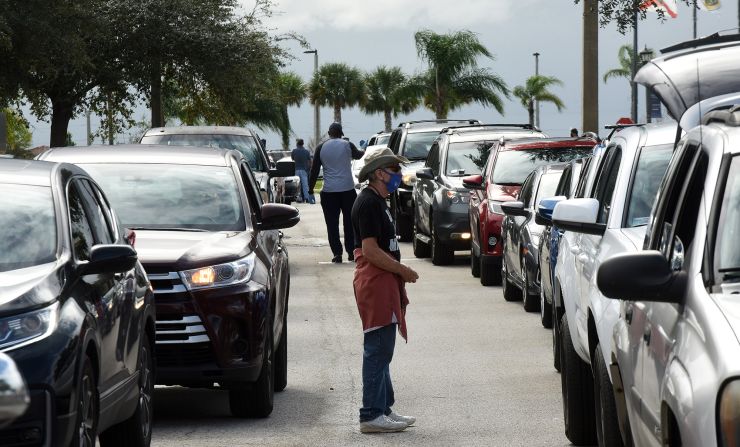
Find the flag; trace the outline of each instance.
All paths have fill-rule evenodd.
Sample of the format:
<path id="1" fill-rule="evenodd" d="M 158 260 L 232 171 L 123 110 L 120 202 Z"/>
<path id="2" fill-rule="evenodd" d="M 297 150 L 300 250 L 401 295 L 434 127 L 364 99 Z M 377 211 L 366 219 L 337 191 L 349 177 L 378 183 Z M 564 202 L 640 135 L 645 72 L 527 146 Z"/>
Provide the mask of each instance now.
<path id="1" fill-rule="evenodd" d="M 646 0 L 640 5 L 640 9 L 651 11 L 656 11 L 661 10 L 668 16 L 672 18 L 677 18 L 677 6 L 675 0 Z M 707 0 L 710 1 L 718 1 L 720 0 Z"/>
<path id="2" fill-rule="evenodd" d="M 720 8 L 721 7 L 720 0 L 699 0 L 697 5 L 701 9 L 709 11 L 713 11 Z"/>

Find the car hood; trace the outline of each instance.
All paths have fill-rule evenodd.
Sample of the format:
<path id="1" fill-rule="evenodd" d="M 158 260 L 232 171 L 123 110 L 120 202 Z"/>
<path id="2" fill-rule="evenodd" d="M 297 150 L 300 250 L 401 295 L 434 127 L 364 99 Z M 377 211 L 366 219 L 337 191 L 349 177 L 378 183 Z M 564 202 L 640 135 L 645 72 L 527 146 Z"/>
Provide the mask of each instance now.
<path id="1" fill-rule="evenodd" d="M 686 49 L 686 51 L 677 51 L 655 59 L 643 66 L 635 76 L 634 81 L 652 90 L 660 99 L 674 119 L 679 120 L 689 108 L 703 100 L 740 91 L 740 42 L 728 42 L 692 48 L 691 44 L 664 49 L 664 52 Z M 704 41 L 709 43 L 711 36 Z"/>
<path id="2" fill-rule="evenodd" d="M 736 283 L 722 286 L 722 293 L 713 294 L 714 301 L 727 320 L 735 335 L 739 343 L 740 341 L 740 299 L 738 293 L 740 290 L 740 284 Z"/>
<path id="3" fill-rule="evenodd" d="M 500 201 L 511 201 L 516 199 L 521 188 L 521 185 L 502 185 L 490 183 L 487 187 L 487 196 L 489 200 Z"/>
<path id="4" fill-rule="evenodd" d="M 252 251 L 253 235 L 251 231 L 233 232 L 205 232 L 136 230 L 136 248 L 139 259 L 144 266 L 165 266 L 179 270 L 194 268 L 226 262 L 229 262 L 247 255 Z"/>
<path id="5" fill-rule="evenodd" d="M 61 262 L 53 262 L 37 266 L 0 273 L 0 314 L 16 313 L 25 309 L 37 307 L 53 301 L 59 296 L 64 282 L 64 276 Z"/>
<path id="6" fill-rule="evenodd" d="M 423 160 L 418 160 L 416 161 L 412 161 L 406 165 L 402 165 L 402 173 L 404 174 L 411 173 L 415 174 L 417 170 L 418 170 L 424 167 L 425 161 Z"/>

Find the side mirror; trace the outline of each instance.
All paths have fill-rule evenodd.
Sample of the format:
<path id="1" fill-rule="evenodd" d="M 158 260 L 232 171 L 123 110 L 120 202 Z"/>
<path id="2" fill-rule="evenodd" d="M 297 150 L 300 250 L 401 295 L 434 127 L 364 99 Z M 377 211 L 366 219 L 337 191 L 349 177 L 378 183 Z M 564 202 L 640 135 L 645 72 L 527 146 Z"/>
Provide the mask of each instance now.
<path id="1" fill-rule="evenodd" d="M 301 220 L 297 209 L 291 206 L 283 204 L 268 203 L 261 206 L 261 220 L 259 226 L 259 230 L 269 230 L 289 228 L 294 226 Z"/>
<path id="2" fill-rule="evenodd" d="M 602 263 L 597 272 L 597 284 L 602 294 L 610 298 L 674 303 L 681 303 L 687 286 L 687 276 L 685 272 L 673 270 L 669 261 L 658 251 L 652 250 L 633 253 L 625 253 L 613 256 Z"/>
<path id="3" fill-rule="evenodd" d="M 6 354 L 0 352 L 0 427 L 4 427 L 25 413 L 30 402 L 29 396 L 26 384 L 13 359 Z"/>
<path id="4" fill-rule="evenodd" d="M 552 225 L 552 216 L 555 206 L 561 201 L 566 200 L 566 196 L 554 196 L 556 197 L 547 198 L 540 200 L 535 216 L 535 222 L 539 225 Z"/>
<path id="5" fill-rule="evenodd" d="M 505 214 L 511 216 L 518 216 L 527 217 L 530 215 L 530 211 L 526 209 L 524 203 L 520 201 L 509 201 L 501 204 L 501 207 L 504 213 Z"/>
<path id="6" fill-rule="evenodd" d="M 423 168 L 416 171 L 416 175 L 417 179 L 421 179 L 434 180 L 435 177 L 431 168 Z"/>
<path id="7" fill-rule="evenodd" d="M 606 229 L 606 225 L 597 223 L 597 219 L 599 208 L 599 204 L 598 200 L 590 198 L 580 198 L 565 200 L 557 203 L 552 214 L 552 223 L 563 230 L 595 235 L 603 235 Z"/>
<path id="8" fill-rule="evenodd" d="M 462 182 L 464 187 L 469 189 L 476 190 L 483 190 L 484 188 L 483 186 L 484 180 L 482 175 L 473 175 L 462 178 Z"/>
<path id="9" fill-rule="evenodd" d="M 268 174 L 270 178 L 277 177 L 286 177 L 295 175 L 295 162 L 292 160 L 285 159 L 283 160 L 278 160 L 275 164 L 275 168 L 269 170 Z"/>
<path id="10" fill-rule="evenodd" d="M 84 266 L 83 274 L 86 275 L 106 273 L 122 273 L 133 269 L 137 261 L 137 254 L 133 247 L 129 245 L 101 245 L 92 246 L 90 259 Z"/>

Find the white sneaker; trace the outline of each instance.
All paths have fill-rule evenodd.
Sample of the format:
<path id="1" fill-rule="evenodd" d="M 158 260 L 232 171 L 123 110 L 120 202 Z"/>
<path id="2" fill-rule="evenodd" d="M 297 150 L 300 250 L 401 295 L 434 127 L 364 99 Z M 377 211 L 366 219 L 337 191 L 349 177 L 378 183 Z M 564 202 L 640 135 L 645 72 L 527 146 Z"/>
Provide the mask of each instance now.
<path id="1" fill-rule="evenodd" d="M 412 416 L 403 416 L 398 414 L 393 411 L 388 415 L 386 417 L 388 418 L 392 420 L 392 421 L 401 422 L 405 423 L 407 426 L 411 426 L 415 424 L 416 418 Z"/>
<path id="2" fill-rule="evenodd" d="M 360 423 L 360 431 L 363 433 L 380 433 L 399 432 L 404 430 L 408 427 L 407 423 L 395 421 L 384 415 L 382 415 L 373 420 Z"/>

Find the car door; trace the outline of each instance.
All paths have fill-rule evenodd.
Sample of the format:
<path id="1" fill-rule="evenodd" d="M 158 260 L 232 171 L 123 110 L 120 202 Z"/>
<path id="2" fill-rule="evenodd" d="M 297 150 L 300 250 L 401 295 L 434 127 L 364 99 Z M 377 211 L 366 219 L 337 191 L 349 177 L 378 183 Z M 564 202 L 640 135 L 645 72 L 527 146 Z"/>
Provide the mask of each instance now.
<path id="1" fill-rule="evenodd" d="M 93 319 L 96 338 L 99 344 L 99 387 L 102 399 L 107 391 L 112 389 L 129 375 L 125 367 L 124 359 L 125 347 L 125 329 L 122 325 L 121 316 L 124 299 L 124 287 L 123 274 L 102 273 L 93 275 L 81 275 L 74 286 L 75 290 L 74 296 L 78 298 L 80 307 Z M 67 190 L 67 201 L 69 209 L 72 243 L 75 260 L 80 264 L 90 260 L 90 254 L 93 246 L 101 244 L 111 244 L 113 240 L 106 223 L 102 211 L 97 204 L 91 184 L 85 178 L 75 177 L 69 182 Z"/>
<path id="2" fill-rule="evenodd" d="M 434 192 L 438 186 L 437 181 L 440 171 L 440 149 L 441 141 L 437 140 L 432 145 L 424 167 L 431 169 L 435 180 L 425 179 L 418 179 L 415 185 L 414 192 L 414 200 L 417 206 L 416 211 L 418 214 L 417 224 L 423 233 L 432 236 L 431 220 L 432 206 L 434 198 Z"/>
<path id="3" fill-rule="evenodd" d="M 523 254 L 524 247 L 521 232 L 522 227 L 526 222 L 528 218 L 521 216 L 507 216 L 504 220 L 504 232 L 507 239 L 507 262 L 509 274 L 515 278 L 520 284 L 523 278 L 521 273 L 522 265 L 520 261 Z M 537 174 L 533 172 L 527 178 L 523 184 L 518 197 L 518 201 L 522 202 L 527 210 L 531 204 L 538 179 Z"/>
<path id="4" fill-rule="evenodd" d="M 491 157 L 490 156 L 483 168 L 481 173 L 483 181 L 481 190 L 474 189 L 470 190 L 469 217 L 471 233 L 471 238 L 474 244 L 480 247 L 484 247 L 480 232 L 481 227 L 480 225 L 482 206 L 485 200 L 485 189 L 487 184 L 486 180 L 489 174 L 490 164 L 488 161 Z"/>

